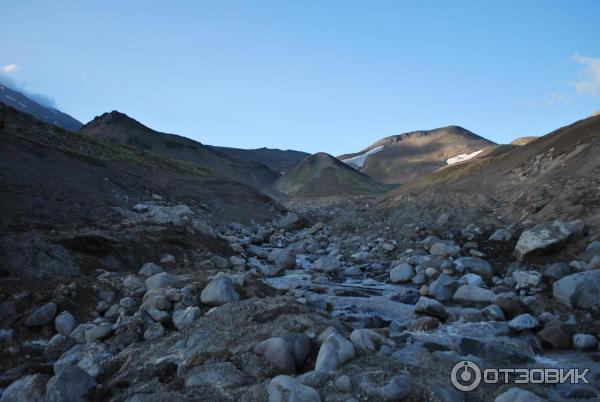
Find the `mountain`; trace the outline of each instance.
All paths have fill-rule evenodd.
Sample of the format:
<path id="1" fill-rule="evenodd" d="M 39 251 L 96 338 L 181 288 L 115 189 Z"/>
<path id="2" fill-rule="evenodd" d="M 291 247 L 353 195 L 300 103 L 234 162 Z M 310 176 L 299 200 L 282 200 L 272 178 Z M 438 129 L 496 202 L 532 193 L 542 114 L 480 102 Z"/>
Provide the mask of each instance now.
<path id="1" fill-rule="evenodd" d="M 441 167 L 473 158 L 489 150 L 489 148 L 496 144 L 461 127 L 455 126 L 451 126 L 425 131 L 416 131 L 384 138 L 357 153 L 341 155 L 337 158 L 351 165 L 378 181 L 390 184 L 403 184 L 433 172 Z"/>
<path id="2" fill-rule="evenodd" d="M 89 137 L 106 140 L 116 144 L 126 145 L 144 151 L 164 156 L 169 158 L 193 163 L 207 167 L 226 178 L 240 182 L 262 191 L 267 191 L 279 176 L 277 172 L 270 169 L 264 164 L 253 161 L 235 159 L 216 149 L 206 146 L 201 143 L 182 136 L 155 131 L 123 113 L 114 111 L 98 116 L 81 128 L 80 133 Z"/>
<path id="3" fill-rule="evenodd" d="M 301 160 L 310 155 L 309 153 L 292 150 L 283 150 L 266 148 L 266 147 L 254 149 L 243 149 L 226 147 L 210 146 L 209 147 L 217 151 L 225 154 L 235 159 L 261 163 L 267 166 L 271 169 L 282 174 L 286 172 L 297 163 Z"/>
<path id="4" fill-rule="evenodd" d="M 34 101 L 23 94 L 4 85 L 0 84 L 0 102 L 4 104 L 12 107 L 20 111 L 27 113 L 44 122 L 71 131 L 77 131 L 84 125 L 69 115 L 53 108 L 44 106 Z"/>
<path id="5" fill-rule="evenodd" d="M 274 189 L 289 196 L 335 196 L 351 194 L 372 193 L 381 193 L 386 191 L 388 187 L 377 182 L 368 176 L 354 169 L 330 155 L 325 153 L 318 153 L 307 157 L 297 164 L 285 174 L 278 179 L 274 185 Z"/>
<path id="6" fill-rule="evenodd" d="M 449 166 L 392 191 L 381 203 L 380 208 L 392 209 L 394 217 L 401 221 L 401 216 L 411 220 L 417 220 L 425 214 L 434 215 L 445 212 L 464 224 L 482 219 L 488 219 L 490 224 L 504 220 L 514 222 L 526 220 L 541 221 L 555 219 L 585 218 L 591 226 L 600 224 L 600 150 L 600 115 L 581 120 L 520 146 L 510 146 L 504 153 L 492 153 L 488 156 L 461 164 Z"/>
<path id="7" fill-rule="evenodd" d="M 526 136 L 524 137 L 520 137 L 516 139 L 511 142 L 512 145 L 518 145 L 520 146 L 525 145 L 535 140 L 540 137 L 534 136 Z"/>

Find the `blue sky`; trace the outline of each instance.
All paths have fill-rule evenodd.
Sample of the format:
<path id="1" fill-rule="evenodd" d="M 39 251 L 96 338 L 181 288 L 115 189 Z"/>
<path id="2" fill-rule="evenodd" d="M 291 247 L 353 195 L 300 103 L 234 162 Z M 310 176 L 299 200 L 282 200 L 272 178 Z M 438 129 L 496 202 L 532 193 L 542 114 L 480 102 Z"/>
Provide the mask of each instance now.
<path id="1" fill-rule="evenodd" d="M 0 1 L 0 71 L 5 80 L 11 80 L 23 89 L 51 97 L 58 107 L 84 122 L 115 108 L 158 130 L 181 134 L 209 144 L 250 148 L 262 146 L 338 154 L 357 151 L 382 137 L 416 129 L 428 129 L 455 123 L 497 142 L 508 142 L 519 136 L 543 134 L 600 110 L 600 1 L 416 1 L 190 1 Z"/>

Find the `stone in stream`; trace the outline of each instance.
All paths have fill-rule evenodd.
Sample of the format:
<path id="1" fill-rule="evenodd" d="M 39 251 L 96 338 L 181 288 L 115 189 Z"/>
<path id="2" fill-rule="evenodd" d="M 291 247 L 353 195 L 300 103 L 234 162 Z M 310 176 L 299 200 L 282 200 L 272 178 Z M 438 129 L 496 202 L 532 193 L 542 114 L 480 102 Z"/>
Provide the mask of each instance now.
<path id="1" fill-rule="evenodd" d="M 461 285 L 456 291 L 453 296 L 452 300 L 457 302 L 469 304 L 489 304 L 493 299 L 495 295 L 493 291 L 486 289 L 474 286 L 465 285 Z"/>
<path id="2" fill-rule="evenodd" d="M 415 275 L 415 270 L 411 264 L 403 262 L 397 265 L 392 268 L 389 273 L 391 282 L 394 283 L 403 282 L 407 282 L 411 280 Z"/>
<path id="3" fill-rule="evenodd" d="M 514 254 L 516 258 L 520 261 L 529 256 L 546 254 L 555 250 L 561 247 L 572 238 L 581 235 L 585 228 L 583 221 L 578 220 L 567 222 L 557 220 L 553 222 L 541 224 L 522 232 L 515 247 Z"/>
<path id="4" fill-rule="evenodd" d="M 319 394 L 315 389 L 300 383 L 294 378 L 286 375 L 279 375 L 271 380 L 267 388 L 268 402 L 320 402 L 321 400 Z"/>
<path id="5" fill-rule="evenodd" d="M 443 304 L 438 301 L 437 300 L 422 296 L 419 299 L 414 308 L 415 313 L 420 314 L 426 315 L 438 318 L 444 320 L 449 316 Z"/>
<path id="6" fill-rule="evenodd" d="M 63 311 L 57 316 L 54 321 L 57 332 L 66 336 L 67 336 L 74 330 L 77 325 L 77 322 L 73 315 L 67 311 Z"/>
<path id="7" fill-rule="evenodd" d="M 597 294 L 600 294 L 600 269 L 572 274 L 564 277 L 553 284 L 553 297 L 559 302 L 574 308 L 587 309 L 600 306 L 600 299 Z"/>
<path id="8" fill-rule="evenodd" d="M 315 371 L 322 371 L 329 372 L 334 370 L 354 357 L 355 353 L 354 345 L 340 334 L 332 332 L 325 340 L 321 346 L 318 353 L 315 366 Z"/>
<path id="9" fill-rule="evenodd" d="M 517 332 L 521 332 L 527 330 L 531 330 L 536 328 L 540 325 L 538 320 L 530 314 L 526 313 L 527 314 L 522 314 L 517 316 L 511 320 L 508 324 L 510 328 Z"/>
<path id="10" fill-rule="evenodd" d="M 38 308 L 29 315 L 25 321 L 25 325 L 31 327 L 38 326 L 42 326 L 47 324 L 51 322 L 54 318 L 56 314 L 57 309 L 57 305 L 51 302 L 44 305 Z"/>
<path id="11" fill-rule="evenodd" d="M 201 293 L 201 302 L 208 305 L 217 306 L 236 301 L 240 299 L 238 294 L 235 290 L 233 283 L 230 278 L 224 275 L 221 275 L 214 279 L 205 287 Z"/>
<path id="12" fill-rule="evenodd" d="M 598 348 L 598 340 L 595 336 L 587 334 L 579 333 L 574 335 L 572 339 L 573 345 L 576 349 L 581 350 L 593 350 Z"/>
<path id="13" fill-rule="evenodd" d="M 428 290 L 428 294 L 432 297 L 440 301 L 447 301 L 451 299 L 459 285 L 460 285 L 457 279 L 443 272 L 438 278 L 429 285 Z"/>

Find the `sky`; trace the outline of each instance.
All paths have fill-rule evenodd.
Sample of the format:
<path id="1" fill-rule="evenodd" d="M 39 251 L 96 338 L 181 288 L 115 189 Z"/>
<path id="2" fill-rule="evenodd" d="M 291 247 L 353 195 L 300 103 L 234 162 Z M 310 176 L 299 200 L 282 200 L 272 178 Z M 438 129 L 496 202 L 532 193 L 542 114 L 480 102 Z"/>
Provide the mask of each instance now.
<path id="1" fill-rule="evenodd" d="M 501 144 L 522 136 L 542 135 L 600 110 L 600 0 L 562 1 L 365 1 L 343 0 L 261 1 L 163 1 L 143 0 L 63 1 L 0 0 L 0 78 L 85 122 L 107 111 L 118 110 L 157 130 L 184 135 L 206 144 L 251 148 L 266 147 L 338 154 L 357 152 L 382 137 L 420 129 L 459 125 Z"/>

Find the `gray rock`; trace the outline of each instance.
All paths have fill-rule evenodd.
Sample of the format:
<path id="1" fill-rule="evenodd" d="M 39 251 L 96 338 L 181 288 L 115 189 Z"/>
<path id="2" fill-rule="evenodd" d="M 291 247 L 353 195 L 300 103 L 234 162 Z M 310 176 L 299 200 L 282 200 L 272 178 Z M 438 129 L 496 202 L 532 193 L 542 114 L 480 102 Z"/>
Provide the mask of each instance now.
<path id="1" fill-rule="evenodd" d="M 430 254 L 434 256 L 440 256 L 445 257 L 454 256 L 458 255 L 460 251 L 460 247 L 452 244 L 442 243 L 444 242 L 439 242 L 432 245 L 429 250 Z"/>
<path id="2" fill-rule="evenodd" d="M 334 385 L 336 389 L 340 392 L 344 393 L 348 393 L 352 391 L 352 385 L 350 377 L 346 375 L 342 375 L 336 379 Z"/>
<path id="3" fill-rule="evenodd" d="M 193 322 L 201 316 L 201 309 L 195 306 L 193 307 L 188 307 L 182 310 L 178 310 L 173 313 L 173 322 L 176 328 L 180 330 L 185 328 L 192 324 Z"/>
<path id="4" fill-rule="evenodd" d="M 467 285 L 481 287 L 485 285 L 485 284 L 484 280 L 479 275 L 472 273 L 467 273 L 460 278 L 459 281 L 461 284 L 465 284 Z"/>
<path id="5" fill-rule="evenodd" d="M 268 399 L 269 402 L 320 402 L 321 400 L 317 391 L 311 387 L 301 384 L 292 377 L 284 375 L 280 375 L 272 379 L 267 387 Z"/>
<path id="6" fill-rule="evenodd" d="M 45 388 L 48 377 L 40 374 L 35 374 L 22 377 L 12 383 L 1 392 L 0 402 L 45 402 Z"/>
<path id="7" fill-rule="evenodd" d="M 422 314 L 438 318 L 444 320 L 449 316 L 443 304 L 436 300 L 426 297 L 420 297 L 414 308 L 414 312 L 418 314 Z"/>
<path id="8" fill-rule="evenodd" d="M 391 269 L 389 274 L 391 282 L 395 283 L 402 282 L 407 282 L 413 279 L 415 275 L 415 270 L 411 264 L 407 263 L 401 263 Z"/>
<path id="9" fill-rule="evenodd" d="M 489 240 L 494 241 L 510 241 L 512 238 L 512 234 L 510 230 L 506 229 L 497 229 L 489 238 Z"/>
<path id="10" fill-rule="evenodd" d="M 502 308 L 497 305 L 493 304 L 492 305 L 485 307 L 481 312 L 485 318 L 486 318 L 491 321 L 505 321 L 506 319 L 503 311 Z"/>
<path id="11" fill-rule="evenodd" d="M 170 320 L 170 315 L 167 311 L 163 311 L 156 308 L 150 308 L 145 310 L 145 311 L 150 317 L 153 321 L 162 323 L 163 324 L 167 324 Z"/>
<path id="12" fill-rule="evenodd" d="M 172 207 L 164 206 L 149 206 L 148 212 L 144 213 L 140 220 L 155 224 L 164 225 L 168 224 L 178 226 L 186 225 L 192 221 L 193 213 L 189 207 L 185 205 L 177 205 Z"/>
<path id="13" fill-rule="evenodd" d="M 304 363 L 310 352 L 310 341 L 307 336 L 301 334 L 282 337 L 276 337 L 270 338 L 256 345 L 254 351 L 266 359 L 280 372 L 288 374 L 294 374 L 297 367 Z"/>
<path id="14" fill-rule="evenodd" d="M 548 400 L 539 397 L 533 393 L 523 389 L 513 387 L 507 391 L 497 396 L 494 402 L 543 402 Z"/>
<path id="15" fill-rule="evenodd" d="M 157 289 L 155 290 L 150 290 L 145 293 L 142 300 L 142 304 L 141 308 L 146 310 L 151 309 L 156 309 L 164 311 L 169 311 L 172 307 L 172 303 L 167 299 L 165 289 Z"/>
<path id="16" fill-rule="evenodd" d="M 55 316 L 57 309 L 57 305 L 51 302 L 44 305 L 35 310 L 32 314 L 29 315 L 25 321 L 25 325 L 30 327 L 37 326 L 42 326 L 50 323 Z"/>
<path id="17" fill-rule="evenodd" d="M 600 270 L 593 270 L 584 272 L 572 274 L 564 277 L 553 284 L 553 297 L 559 302 L 574 308 L 587 309 L 600 306 L 600 298 L 597 297 L 600 292 Z"/>
<path id="18" fill-rule="evenodd" d="M 460 285 L 457 279 L 445 273 L 441 273 L 439 277 L 431 283 L 428 290 L 428 294 L 434 298 L 440 301 L 446 301 L 451 300 L 456 290 Z"/>
<path id="19" fill-rule="evenodd" d="M 527 330 L 531 330 L 536 328 L 540 326 L 540 324 L 538 320 L 530 314 L 526 313 L 527 314 L 522 314 L 515 317 L 508 323 L 509 327 L 515 331 L 520 332 Z"/>
<path id="20" fill-rule="evenodd" d="M 136 309 L 135 308 L 137 305 L 137 303 L 135 299 L 131 297 L 124 297 L 119 301 L 119 305 L 125 309 L 128 310 Z"/>
<path id="21" fill-rule="evenodd" d="M 592 242 L 586 247 L 585 251 L 589 253 L 600 253 L 600 241 L 597 240 Z"/>
<path id="22" fill-rule="evenodd" d="M 55 327 L 58 333 L 68 336 L 75 328 L 77 326 L 77 322 L 75 318 L 72 314 L 67 311 L 63 311 L 57 316 L 54 321 L 55 323 Z"/>
<path id="23" fill-rule="evenodd" d="M 164 272 L 163 268 L 158 265 L 154 263 L 150 262 L 143 265 L 137 274 L 145 278 L 148 278 L 154 275 L 159 273 Z"/>
<path id="24" fill-rule="evenodd" d="M 173 286 L 174 282 L 173 277 L 169 274 L 165 272 L 161 272 L 151 276 L 146 279 L 145 283 L 146 289 L 150 290 L 154 290 L 168 287 Z"/>
<path id="25" fill-rule="evenodd" d="M 513 278 L 516 282 L 518 288 L 526 288 L 538 286 L 541 282 L 542 276 L 539 272 L 533 271 L 517 270 L 512 273 Z"/>
<path id="26" fill-rule="evenodd" d="M 557 220 L 551 223 L 546 223 L 538 225 L 530 229 L 523 231 L 515 247 L 514 253 L 517 260 L 522 260 L 528 256 L 536 254 L 539 255 L 545 254 L 559 248 L 570 239 L 583 233 L 585 226 L 581 220 L 566 222 Z"/>
<path id="27" fill-rule="evenodd" d="M 305 218 L 293 212 L 289 212 L 289 213 L 280 219 L 277 225 L 279 227 L 289 231 L 302 228 L 306 226 L 308 222 Z"/>
<path id="28" fill-rule="evenodd" d="M 219 269 L 225 270 L 229 268 L 229 263 L 228 259 L 218 255 L 213 255 L 210 259 L 213 265 Z"/>
<path id="29" fill-rule="evenodd" d="M 401 401 L 410 393 L 411 389 L 412 375 L 407 371 L 403 371 L 398 375 L 391 378 L 387 384 L 381 387 L 376 387 L 365 378 L 361 382 L 360 386 L 367 394 L 377 400 L 394 402 Z"/>
<path id="30" fill-rule="evenodd" d="M 600 269 L 600 254 L 597 254 L 592 257 L 588 263 L 589 268 L 592 269 Z"/>
<path id="31" fill-rule="evenodd" d="M 82 345 L 80 344 L 76 345 L 63 354 L 54 364 L 54 373 L 58 375 L 67 368 L 76 365 L 85 371 L 91 376 L 95 378 L 101 373 L 101 368 L 106 362 L 112 358 L 112 354 L 107 350 L 107 346 L 103 343 L 97 342 Z"/>
<path id="32" fill-rule="evenodd" d="M 104 339 L 112 335 L 113 331 L 113 327 L 111 323 L 107 322 L 103 322 L 85 331 L 85 336 L 86 342 L 90 343 L 95 341 Z"/>
<path id="33" fill-rule="evenodd" d="M 593 350 L 598 348 L 598 340 L 595 336 L 587 334 L 579 333 L 573 336 L 572 341 L 574 347 L 579 350 Z"/>
<path id="34" fill-rule="evenodd" d="M 492 268 L 490 264 L 486 261 L 480 258 L 474 257 L 459 257 L 455 262 L 456 267 L 459 272 L 467 271 L 475 273 L 481 276 L 492 276 Z"/>
<path id="35" fill-rule="evenodd" d="M 327 337 L 321 346 L 318 353 L 315 366 L 315 370 L 329 372 L 334 370 L 354 357 L 355 353 L 355 349 L 353 343 L 348 340 L 341 335 L 334 332 Z"/>
<path id="36" fill-rule="evenodd" d="M 571 269 L 568 264 L 560 262 L 554 263 L 548 266 L 544 271 L 542 276 L 549 279 L 553 282 L 571 274 L 572 273 Z"/>
<path id="37" fill-rule="evenodd" d="M 493 291 L 486 289 L 478 287 L 466 285 L 461 285 L 456 291 L 453 296 L 451 300 L 462 303 L 483 304 L 489 304 L 493 299 L 495 295 Z"/>
<path id="38" fill-rule="evenodd" d="M 229 277 L 225 276 L 219 276 L 211 281 L 203 290 L 201 293 L 201 302 L 208 305 L 216 306 L 240 300 L 239 296 L 235 290 L 233 283 Z"/>
<path id="39" fill-rule="evenodd" d="M 279 249 L 272 251 L 269 255 L 268 260 L 277 266 L 286 269 L 291 269 L 295 268 L 296 264 L 296 254 L 290 249 L 285 248 L 283 249 Z"/>
<path id="40" fill-rule="evenodd" d="M 338 271 L 341 267 L 341 263 L 339 259 L 333 256 L 327 255 L 328 256 L 323 256 L 316 260 L 312 267 L 316 270 L 325 272 L 330 273 Z"/>
<path id="41" fill-rule="evenodd" d="M 55 376 L 48 381 L 46 389 L 47 392 L 46 397 L 46 402 L 82 402 L 86 400 L 86 394 L 94 387 L 96 383 L 95 379 L 78 366 L 71 366 L 62 371 L 61 373 Z"/>
<path id="42" fill-rule="evenodd" d="M 157 339 L 163 336 L 165 332 L 165 330 L 163 326 L 160 322 L 156 322 L 151 324 L 146 328 L 146 329 L 143 336 L 145 341 L 146 340 L 152 340 Z"/>
<path id="43" fill-rule="evenodd" d="M 192 228 L 193 228 L 195 232 L 208 237 L 216 237 L 217 235 L 213 229 L 213 228 L 204 222 L 201 221 L 197 219 L 193 219 L 192 222 Z"/>
<path id="44" fill-rule="evenodd" d="M 378 333 L 370 329 L 355 329 L 351 334 L 350 339 L 353 344 L 357 349 L 365 351 L 375 352 L 380 344 L 385 343 L 385 338 Z"/>

